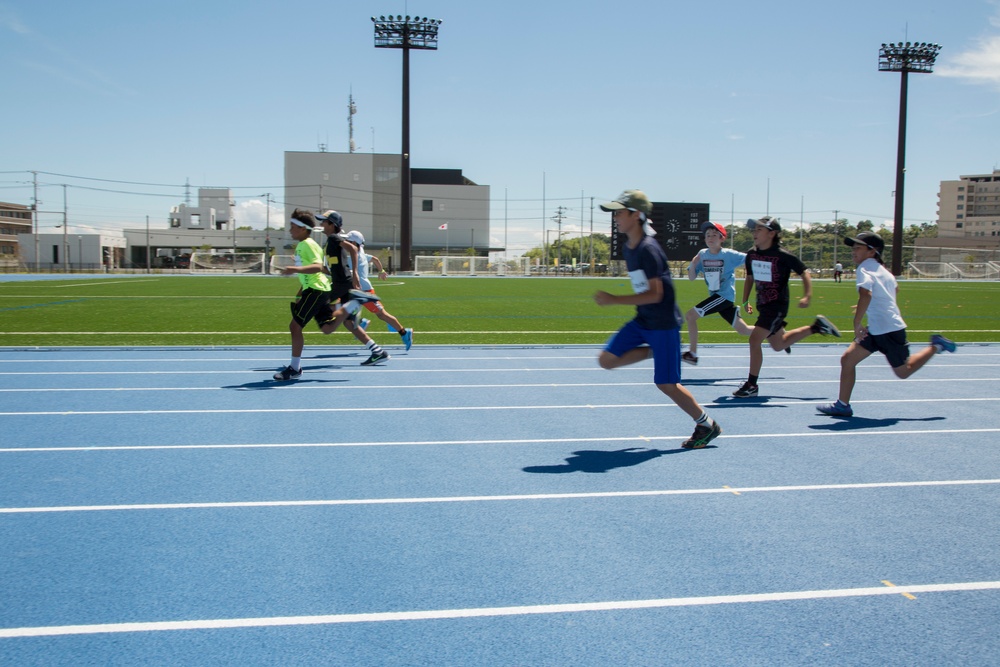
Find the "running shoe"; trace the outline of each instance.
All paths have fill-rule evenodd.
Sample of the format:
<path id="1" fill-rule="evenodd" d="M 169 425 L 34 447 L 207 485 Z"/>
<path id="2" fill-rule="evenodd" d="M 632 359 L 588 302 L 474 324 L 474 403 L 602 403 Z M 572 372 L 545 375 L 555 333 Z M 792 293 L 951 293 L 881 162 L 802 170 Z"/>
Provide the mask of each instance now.
<path id="1" fill-rule="evenodd" d="M 829 416 L 840 417 L 853 417 L 853 409 L 849 404 L 845 404 L 838 400 L 835 402 L 830 404 L 817 406 L 817 410 L 821 413 Z"/>
<path id="2" fill-rule="evenodd" d="M 784 352 L 787 354 L 791 354 L 792 350 L 791 351 L 791 346 L 784 348 Z"/>
<path id="3" fill-rule="evenodd" d="M 349 299 L 352 300 L 357 301 L 362 304 L 370 302 L 375 302 L 380 300 L 376 294 L 355 289 L 348 290 Z"/>
<path id="4" fill-rule="evenodd" d="M 694 365 L 698 365 L 698 357 L 689 351 L 685 351 L 682 355 L 682 361 L 689 364 Z"/>
<path id="5" fill-rule="evenodd" d="M 376 365 L 381 363 L 389 359 L 390 355 L 383 350 L 382 352 L 378 353 L 374 353 L 366 360 L 361 363 L 362 366 L 367 366 Z"/>
<path id="6" fill-rule="evenodd" d="M 302 374 L 302 370 L 294 370 L 291 366 L 287 366 L 280 370 L 273 375 L 273 379 L 277 381 L 286 381 L 299 379 Z"/>
<path id="7" fill-rule="evenodd" d="M 758 395 L 758 386 L 749 382 L 745 382 L 740 388 L 733 392 L 733 397 L 742 398 L 753 397 Z"/>
<path id="8" fill-rule="evenodd" d="M 413 341 L 413 331 L 410 327 L 403 330 L 402 340 L 405 346 L 405 350 L 409 351 L 412 345 Z"/>
<path id="9" fill-rule="evenodd" d="M 682 448 L 689 449 L 694 449 L 703 448 L 712 440 L 722 433 L 721 426 L 715 421 L 711 427 L 703 425 L 696 425 L 695 429 L 691 437 L 682 444 Z"/>
<path id="10" fill-rule="evenodd" d="M 933 334 L 929 342 L 941 351 L 946 351 L 953 354 L 957 349 L 957 345 L 952 341 L 939 334 Z"/>
<path id="11" fill-rule="evenodd" d="M 359 325 L 362 330 L 366 331 L 370 323 L 370 320 L 366 318 L 362 318 Z"/>
<path id="12" fill-rule="evenodd" d="M 835 337 L 842 337 L 839 331 L 824 315 L 818 315 L 812 326 L 817 332 L 823 335 L 831 335 Z"/>

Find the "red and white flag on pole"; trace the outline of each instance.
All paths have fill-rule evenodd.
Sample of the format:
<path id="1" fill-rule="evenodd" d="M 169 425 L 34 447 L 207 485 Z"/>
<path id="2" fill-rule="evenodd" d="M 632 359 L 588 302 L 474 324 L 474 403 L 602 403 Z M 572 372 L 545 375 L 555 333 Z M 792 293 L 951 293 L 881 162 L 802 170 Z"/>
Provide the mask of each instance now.
<path id="1" fill-rule="evenodd" d="M 437 228 L 440 230 L 447 230 L 448 228 L 448 223 L 444 223 Z"/>

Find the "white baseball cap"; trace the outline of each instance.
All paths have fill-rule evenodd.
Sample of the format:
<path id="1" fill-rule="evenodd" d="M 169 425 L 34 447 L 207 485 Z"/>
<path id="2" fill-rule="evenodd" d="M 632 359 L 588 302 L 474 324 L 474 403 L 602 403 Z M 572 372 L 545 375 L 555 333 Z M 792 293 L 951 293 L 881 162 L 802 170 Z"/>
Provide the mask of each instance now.
<path id="1" fill-rule="evenodd" d="M 360 246 L 364 244 L 365 242 L 363 235 L 358 230 L 352 230 L 346 235 L 346 239 Z"/>

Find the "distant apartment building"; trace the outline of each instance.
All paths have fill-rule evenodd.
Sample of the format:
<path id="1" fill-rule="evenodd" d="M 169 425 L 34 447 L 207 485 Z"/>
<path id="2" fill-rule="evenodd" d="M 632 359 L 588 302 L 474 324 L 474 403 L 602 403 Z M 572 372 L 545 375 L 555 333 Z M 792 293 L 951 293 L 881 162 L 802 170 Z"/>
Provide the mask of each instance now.
<path id="1" fill-rule="evenodd" d="M 18 235 L 32 234 L 33 228 L 33 213 L 30 207 L 11 203 L 0 202 L 0 259 L 15 260 L 20 256 L 21 252 Z"/>
<path id="2" fill-rule="evenodd" d="M 1000 170 L 995 170 L 990 174 L 961 176 L 957 181 L 942 181 L 940 185 L 938 208 L 938 236 L 942 246 L 952 239 L 965 247 L 978 246 L 986 248 L 1000 246 Z"/>
<path id="3" fill-rule="evenodd" d="M 364 236 L 371 249 L 394 248 L 400 241 L 401 156 L 396 154 L 314 152 L 286 152 L 284 174 L 286 219 L 296 207 L 313 211 L 338 210 L 345 218 L 345 230 L 359 230 Z M 412 196 L 412 243 L 414 255 L 427 254 L 450 247 L 452 251 L 474 247 L 481 256 L 490 250 L 489 224 L 490 186 L 477 184 L 465 177 L 460 169 L 429 169 L 411 168 Z"/>

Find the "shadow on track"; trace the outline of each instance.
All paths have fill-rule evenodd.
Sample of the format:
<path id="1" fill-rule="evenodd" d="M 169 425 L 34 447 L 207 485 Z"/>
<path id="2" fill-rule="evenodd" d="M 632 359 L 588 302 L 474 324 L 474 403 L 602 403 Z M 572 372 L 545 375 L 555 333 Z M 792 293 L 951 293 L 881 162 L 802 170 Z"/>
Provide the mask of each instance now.
<path id="1" fill-rule="evenodd" d="M 681 448 L 666 450 L 639 448 L 627 448 L 611 451 L 589 450 L 574 451 L 564 464 L 543 466 L 531 466 L 523 468 L 523 472 L 555 474 L 579 472 L 592 473 L 604 473 L 612 469 L 634 466 L 664 455 L 684 453 L 695 451 Z M 710 445 L 702 449 L 712 449 L 716 447 Z"/>

